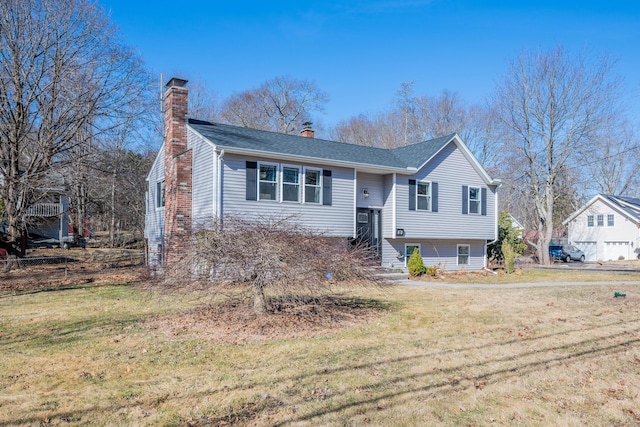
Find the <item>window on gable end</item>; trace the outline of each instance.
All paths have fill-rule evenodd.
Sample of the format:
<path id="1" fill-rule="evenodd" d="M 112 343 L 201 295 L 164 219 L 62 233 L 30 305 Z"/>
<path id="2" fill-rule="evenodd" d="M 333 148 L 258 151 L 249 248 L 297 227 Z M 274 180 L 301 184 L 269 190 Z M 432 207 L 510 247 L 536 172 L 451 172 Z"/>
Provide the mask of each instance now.
<path id="1" fill-rule="evenodd" d="M 587 218 L 587 226 L 589 227 L 593 227 L 594 225 L 594 216 L 592 215 L 588 215 Z"/>
<path id="2" fill-rule="evenodd" d="M 474 187 L 469 187 L 469 214 L 480 214 L 481 198 L 481 192 L 480 188 Z"/>
<path id="3" fill-rule="evenodd" d="M 157 182 L 156 195 L 156 207 L 161 208 L 165 206 L 165 180 L 164 180 Z"/>
<path id="4" fill-rule="evenodd" d="M 614 215 L 612 214 L 608 214 L 607 217 L 607 225 L 611 227 L 614 226 Z"/>
<path id="5" fill-rule="evenodd" d="M 597 215 L 597 226 L 600 227 L 604 226 L 604 215 L 600 214 L 601 215 Z"/>
<path id="6" fill-rule="evenodd" d="M 416 186 L 417 186 L 416 193 L 417 201 L 416 205 L 418 210 L 422 210 L 431 211 L 431 187 L 430 182 L 417 182 Z"/>

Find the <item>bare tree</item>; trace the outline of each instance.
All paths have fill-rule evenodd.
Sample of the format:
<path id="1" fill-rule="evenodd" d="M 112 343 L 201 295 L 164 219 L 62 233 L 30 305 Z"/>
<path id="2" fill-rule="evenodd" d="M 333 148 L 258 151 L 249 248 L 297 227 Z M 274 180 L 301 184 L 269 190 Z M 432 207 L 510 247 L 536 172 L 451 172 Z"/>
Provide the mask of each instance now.
<path id="1" fill-rule="evenodd" d="M 584 150 L 578 165 L 583 167 L 585 179 L 584 186 L 587 192 L 598 192 L 613 195 L 623 195 L 631 192 L 636 197 L 639 180 L 636 168 L 640 162 L 640 144 L 627 122 L 621 121 L 600 132 L 597 138 L 598 143 L 591 145 Z"/>
<path id="2" fill-rule="evenodd" d="M 217 95 L 209 89 L 206 82 L 192 79 L 189 82 L 189 115 L 194 118 L 214 122 L 221 120 L 220 114 L 221 114 Z"/>
<path id="3" fill-rule="evenodd" d="M 554 207 L 557 197 L 557 182 L 570 163 L 579 154 L 579 147 L 597 143 L 595 137 L 615 119 L 619 90 L 618 82 L 612 75 L 612 63 L 605 58 L 600 58 L 591 62 L 583 55 L 570 56 L 561 46 L 550 51 L 524 52 L 512 63 L 508 73 L 499 83 L 493 100 L 500 121 L 504 126 L 510 149 L 515 156 L 522 160 L 521 176 L 535 213 L 534 222 L 540 238 L 535 244 L 540 262 L 549 264 L 548 246 L 552 238 L 554 227 Z"/>
<path id="4" fill-rule="evenodd" d="M 221 115 L 228 123 L 258 129 L 290 134 L 301 130 L 304 122 L 313 121 L 311 116 L 313 112 L 322 112 L 329 96 L 317 87 L 315 83 L 290 77 L 277 77 L 264 83 L 260 87 L 232 95 L 223 105 Z"/>
<path id="5" fill-rule="evenodd" d="M 454 133 L 458 133 L 462 139 L 476 155 L 482 164 L 493 169 L 498 161 L 498 154 L 501 150 L 499 129 L 494 111 L 488 107 L 475 106 L 469 107 L 458 94 L 445 90 L 438 96 L 431 97 L 415 95 L 414 82 L 402 82 L 391 103 L 389 111 L 369 116 L 363 114 L 338 123 L 330 132 L 330 136 L 339 141 L 361 145 L 388 148 L 398 147 Z"/>
<path id="6" fill-rule="evenodd" d="M 505 138 L 497 116 L 497 113 L 493 107 L 488 105 L 476 105 L 469 108 L 467 121 L 464 128 L 459 132 L 461 137 L 466 144 L 486 170 L 492 175 L 498 175 L 500 166 L 505 157 L 503 151 Z"/>
<path id="7" fill-rule="evenodd" d="M 231 288 L 244 294 L 253 300 L 253 309 L 259 315 L 270 311 L 269 297 L 293 299 L 303 296 L 307 297 L 329 289 L 335 281 L 349 280 L 353 283 L 374 283 L 366 258 L 367 252 L 351 246 L 346 239 L 329 238 L 303 228 L 293 218 L 264 217 L 257 221 L 244 220 L 236 217 L 225 217 L 223 221 L 215 220 L 193 236 L 192 253 L 184 255 L 182 260 L 166 267 L 166 285 L 189 289 L 195 287 L 209 289 L 213 292 Z"/>
<path id="8" fill-rule="evenodd" d="M 89 129 L 95 135 L 118 126 L 122 117 L 141 112 L 123 108 L 140 96 L 146 87 L 147 78 L 140 61 L 133 52 L 117 42 L 115 29 L 109 22 L 107 16 L 97 3 L 87 0 L 0 0 L 0 121 L 0 193 L 4 201 L 9 225 L 9 241 L 15 245 L 25 228 L 25 214 L 42 177 L 66 158 L 62 156 L 85 139 L 79 135 Z"/>

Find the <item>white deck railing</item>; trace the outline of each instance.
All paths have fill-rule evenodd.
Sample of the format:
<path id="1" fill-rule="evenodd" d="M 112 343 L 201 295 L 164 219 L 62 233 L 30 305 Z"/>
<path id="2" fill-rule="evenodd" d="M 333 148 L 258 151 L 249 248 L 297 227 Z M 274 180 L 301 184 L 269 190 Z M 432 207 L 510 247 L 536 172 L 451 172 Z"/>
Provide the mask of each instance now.
<path id="1" fill-rule="evenodd" d="M 50 217 L 57 216 L 62 213 L 62 204 L 58 203 L 39 203 L 28 207 L 27 212 L 27 216 Z"/>

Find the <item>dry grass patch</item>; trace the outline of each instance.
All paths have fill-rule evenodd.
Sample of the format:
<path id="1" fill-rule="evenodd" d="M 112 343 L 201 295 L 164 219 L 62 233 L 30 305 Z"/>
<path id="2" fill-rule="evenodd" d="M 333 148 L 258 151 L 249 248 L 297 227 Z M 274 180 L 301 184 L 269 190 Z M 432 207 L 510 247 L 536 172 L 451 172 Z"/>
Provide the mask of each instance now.
<path id="1" fill-rule="evenodd" d="M 236 344 L 290 338 L 313 337 L 364 324 L 383 315 L 390 306 L 382 301 L 348 296 L 333 295 L 303 298 L 299 297 L 293 300 L 282 299 L 268 301 L 273 312 L 268 315 L 257 315 L 249 301 L 228 301 L 194 308 L 186 311 L 160 317 L 146 322 L 151 328 L 172 336 L 185 334 L 218 342 Z"/>
<path id="2" fill-rule="evenodd" d="M 183 425 L 202 426 L 237 425 L 277 426 L 330 425 L 638 425 L 640 384 L 640 287 L 620 284 L 608 286 L 508 289 L 439 289 L 415 287 L 356 289 L 348 295 L 358 301 L 375 301 L 392 307 L 380 315 L 318 334 L 269 339 L 247 335 L 240 345 L 220 342 L 210 328 L 225 326 L 206 321 L 215 311 L 195 296 L 158 295 L 130 287 L 107 287 L 0 297 L 0 425 Z M 188 312 L 196 315 L 186 330 L 160 328 L 160 319 L 189 319 Z M 265 334 L 279 322 L 261 324 Z M 627 298 L 613 298 L 614 290 L 626 293 Z"/>
<path id="3" fill-rule="evenodd" d="M 421 276 L 412 280 L 416 280 L 437 283 L 482 284 L 488 284 L 541 283 L 582 282 L 640 282 L 640 271 L 618 272 L 606 271 L 586 268 L 582 270 L 538 269 L 517 270 L 512 274 L 507 274 L 500 270 L 494 274 L 486 271 L 460 272 L 450 272 L 444 271 L 439 273 L 437 277 Z"/>

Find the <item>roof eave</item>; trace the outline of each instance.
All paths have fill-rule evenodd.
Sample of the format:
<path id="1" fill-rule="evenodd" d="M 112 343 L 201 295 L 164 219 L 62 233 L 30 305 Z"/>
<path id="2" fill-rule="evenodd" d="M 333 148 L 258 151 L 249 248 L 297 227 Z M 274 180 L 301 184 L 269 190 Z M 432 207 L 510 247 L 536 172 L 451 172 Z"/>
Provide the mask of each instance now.
<path id="1" fill-rule="evenodd" d="M 344 167 L 358 169 L 365 169 L 369 171 L 374 171 L 384 173 L 394 173 L 410 174 L 415 173 L 415 168 L 405 168 L 354 162 L 316 157 L 281 153 L 259 150 L 246 149 L 222 145 L 215 145 L 217 148 L 222 149 L 227 153 L 243 155 L 261 156 L 269 158 L 296 161 Z"/>
<path id="2" fill-rule="evenodd" d="M 476 158 L 462 141 L 456 132 L 449 140 L 440 147 L 437 151 L 417 168 L 421 169 L 431 161 L 448 145 L 453 141 L 459 149 L 460 149 L 467 160 L 471 163 L 474 168 L 481 176 L 487 185 L 494 185 L 498 187 L 502 184 L 501 180 L 491 178 Z"/>
<path id="3" fill-rule="evenodd" d="M 566 219 L 561 224 L 566 225 L 572 221 L 585 211 L 592 205 L 599 200 L 632 221 L 638 225 L 640 225 L 640 220 L 637 218 L 631 215 L 623 209 L 612 202 L 609 198 L 602 194 L 598 194 L 593 197 L 579 209 L 573 213 Z"/>
<path id="4" fill-rule="evenodd" d="M 149 181 L 150 179 L 151 172 L 155 170 L 156 163 L 158 162 L 160 155 L 165 144 L 164 139 L 163 140 L 163 141 L 150 168 L 148 173 L 145 179 L 145 181 Z"/>

